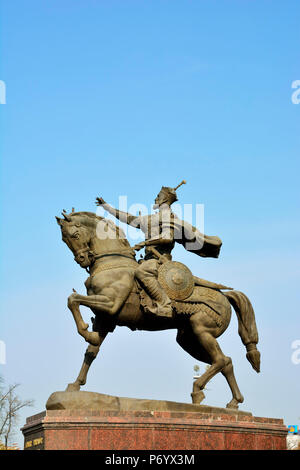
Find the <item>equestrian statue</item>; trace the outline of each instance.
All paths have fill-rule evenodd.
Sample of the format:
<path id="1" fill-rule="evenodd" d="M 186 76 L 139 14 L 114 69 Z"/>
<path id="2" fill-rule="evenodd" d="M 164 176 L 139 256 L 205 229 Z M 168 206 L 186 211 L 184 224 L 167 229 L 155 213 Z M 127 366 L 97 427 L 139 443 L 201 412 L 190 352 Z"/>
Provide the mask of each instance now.
<path id="1" fill-rule="evenodd" d="M 256 372 L 260 372 L 260 354 L 257 348 L 258 335 L 253 307 L 245 294 L 226 286 L 205 280 L 193 275 L 187 266 L 172 259 L 172 251 L 177 241 L 190 252 L 202 257 L 218 258 L 222 243 L 219 237 L 202 234 L 197 228 L 182 220 L 172 211 L 171 206 L 177 199 L 176 189 L 187 182 L 183 181 L 176 188 L 162 187 L 155 200 L 154 209 L 158 211 L 150 215 L 134 215 L 113 208 L 100 197 L 96 198 L 96 204 L 121 221 L 139 229 L 145 234 L 145 241 L 131 247 L 122 229 L 110 220 L 90 212 L 62 212 L 63 218 L 56 217 L 62 233 L 62 238 L 74 255 L 75 261 L 88 272 L 89 276 L 85 283 L 87 295 L 78 294 L 74 289 L 68 300 L 68 306 L 74 318 L 78 333 L 89 343 L 80 372 L 75 382 L 68 385 L 67 391 L 78 391 L 86 382 L 88 371 L 108 333 L 113 332 L 116 326 L 126 326 L 133 330 L 160 331 L 170 329 L 177 329 L 176 342 L 195 359 L 211 366 L 193 383 L 192 402 L 199 405 L 205 396 L 203 390 L 208 382 L 219 372 L 225 376 L 232 393 L 232 400 L 225 406 L 236 409 L 244 400 L 236 381 L 231 358 L 224 355 L 217 341 L 218 337 L 224 333 L 230 322 L 232 305 L 238 318 L 238 331 L 246 350 L 246 357 Z M 89 307 L 94 314 L 91 332 L 81 316 L 80 306 Z M 137 262 L 135 254 L 145 247 L 145 256 Z"/>

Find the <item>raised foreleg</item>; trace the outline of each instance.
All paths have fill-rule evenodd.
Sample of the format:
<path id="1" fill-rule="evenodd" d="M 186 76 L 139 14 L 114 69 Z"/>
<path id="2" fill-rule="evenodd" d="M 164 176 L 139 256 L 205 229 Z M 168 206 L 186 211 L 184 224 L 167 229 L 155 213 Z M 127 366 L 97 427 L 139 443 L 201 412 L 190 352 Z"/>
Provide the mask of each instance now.
<path id="1" fill-rule="evenodd" d="M 99 333 L 94 331 L 89 333 L 88 328 L 88 324 L 84 322 L 79 308 L 80 302 L 79 298 L 87 296 L 81 296 L 75 292 L 68 297 L 68 307 L 72 313 L 73 317 L 75 321 L 78 333 L 88 342 L 92 345 L 96 346 L 100 346 L 100 337 Z M 86 305 L 89 306 L 91 305 Z"/>
<path id="2" fill-rule="evenodd" d="M 68 306 L 72 313 L 76 324 L 78 333 L 91 345 L 98 346 L 101 344 L 101 339 L 99 334 L 96 330 L 92 332 L 88 331 L 88 324 L 83 321 L 79 307 L 81 305 L 91 308 L 93 311 L 97 311 L 99 316 L 100 314 L 105 313 L 113 316 L 120 310 L 131 290 L 133 282 L 133 271 L 125 271 L 123 268 L 122 272 L 113 269 L 114 275 L 108 271 L 106 275 L 101 277 L 101 275 L 93 277 L 92 289 L 93 293 L 87 296 L 81 295 L 75 292 L 68 297 Z"/>

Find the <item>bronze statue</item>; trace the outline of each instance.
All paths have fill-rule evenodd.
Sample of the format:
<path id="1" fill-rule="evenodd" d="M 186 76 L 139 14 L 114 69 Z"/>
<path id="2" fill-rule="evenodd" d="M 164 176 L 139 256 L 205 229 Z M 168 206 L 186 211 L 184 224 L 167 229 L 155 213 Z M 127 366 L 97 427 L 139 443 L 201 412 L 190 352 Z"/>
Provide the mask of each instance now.
<path id="1" fill-rule="evenodd" d="M 85 283 L 88 295 L 81 295 L 74 291 L 68 298 L 68 306 L 72 313 L 79 333 L 89 343 L 80 372 L 74 383 L 68 385 L 67 391 L 79 390 L 85 384 L 89 367 L 98 354 L 99 349 L 107 334 L 113 331 L 116 326 L 126 326 L 133 330 L 158 331 L 168 329 L 177 329 L 177 343 L 194 358 L 211 365 L 193 384 L 192 403 L 199 404 L 204 398 L 203 389 L 210 379 L 219 372 L 224 375 L 229 385 L 233 396 L 227 407 L 236 408 L 244 401 L 235 379 L 231 358 L 224 355 L 216 339 L 227 329 L 231 318 L 231 304 L 236 312 L 239 326 L 239 334 L 247 350 L 247 358 L 256 372 L 260 371 L 260 354 L 256 347 L 258 336 L 253 308 L 246 295 L 220 284 L 216 284 L 194 276 L 186 266 L 172 259 L 171 253 L 176 241 L 199 256 L 206 257 L 218 257 L 222 242 L 218 237 L 206 236 L 173 214 L 171 204 L 177 200 L 176 190 L 184 181 L 175 188 L 162 187 L 155 201 L 158 213 L 147 216 L 134 216 L 110 207 L 102 198 L 97 198 L 96 202 L 122 221 L 141 229 L 145 234 L 145 241 L 131 247 L 122 229 L 109 220 L 90 212 L 63 212 L 63 218 L 55 217 L 61 228 L 63 240 L 74 254 L 75 261 L 89 272 L 89 276 Z M 88 325 L 83 320 L 79 309 L 80 305 L 89 307 L 94 314 L 92 332 L 88 331 Z M 135 252 L 145 247 L 145 258 L 137 263 Z"/>

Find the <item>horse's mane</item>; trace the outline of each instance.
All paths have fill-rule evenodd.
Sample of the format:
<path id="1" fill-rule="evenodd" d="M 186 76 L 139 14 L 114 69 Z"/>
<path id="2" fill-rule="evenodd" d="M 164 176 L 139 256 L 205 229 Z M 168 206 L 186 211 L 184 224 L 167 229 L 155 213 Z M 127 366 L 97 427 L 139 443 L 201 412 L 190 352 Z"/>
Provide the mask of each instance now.
<path id="1" fill-rule="evenodd" d="M 80 212 L 73 212 L 67 215 L 70 217 L 79 216 L 79 217 L 86 216 L 92 223 L 99 222 L 103 222 L 110 225 L 110 228 L 116 232 L 117 236 L 118 237 L 123 239 L 125 238 L 126 239 L 124 231 L 119 227 L 111 220 L 98 215 L 92 212 L 82 211 Z"/>
<path id="2" fill-rule="evenodd" d="M 103 217 L 99 216 L 92 212 L 83 211 L 79 212 L 73 212 L 67 215 L 72 217 L 75 216 L 80 216 L 84 215 L 89 217 L 89 218 L 101 220 L 107 220 Z"/>

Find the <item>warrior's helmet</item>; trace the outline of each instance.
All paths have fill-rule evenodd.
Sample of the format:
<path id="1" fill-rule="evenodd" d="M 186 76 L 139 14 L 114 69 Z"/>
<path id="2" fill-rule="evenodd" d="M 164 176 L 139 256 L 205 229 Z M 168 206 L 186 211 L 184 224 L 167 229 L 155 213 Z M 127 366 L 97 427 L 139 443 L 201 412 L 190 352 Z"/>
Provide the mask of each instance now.
<path id="1" fill-rule="evenodd" d="M 166 187 L 163 186 L 161 189 L 159 194 L 161 194 L 163 198 L 165 203 L 167 203 L 169 206 L 179 199 L 177 197 L 176 191 L 181 185 L 186 184 L 186 181 L 184 179 L 181 183 L 174 188 Z"/>

